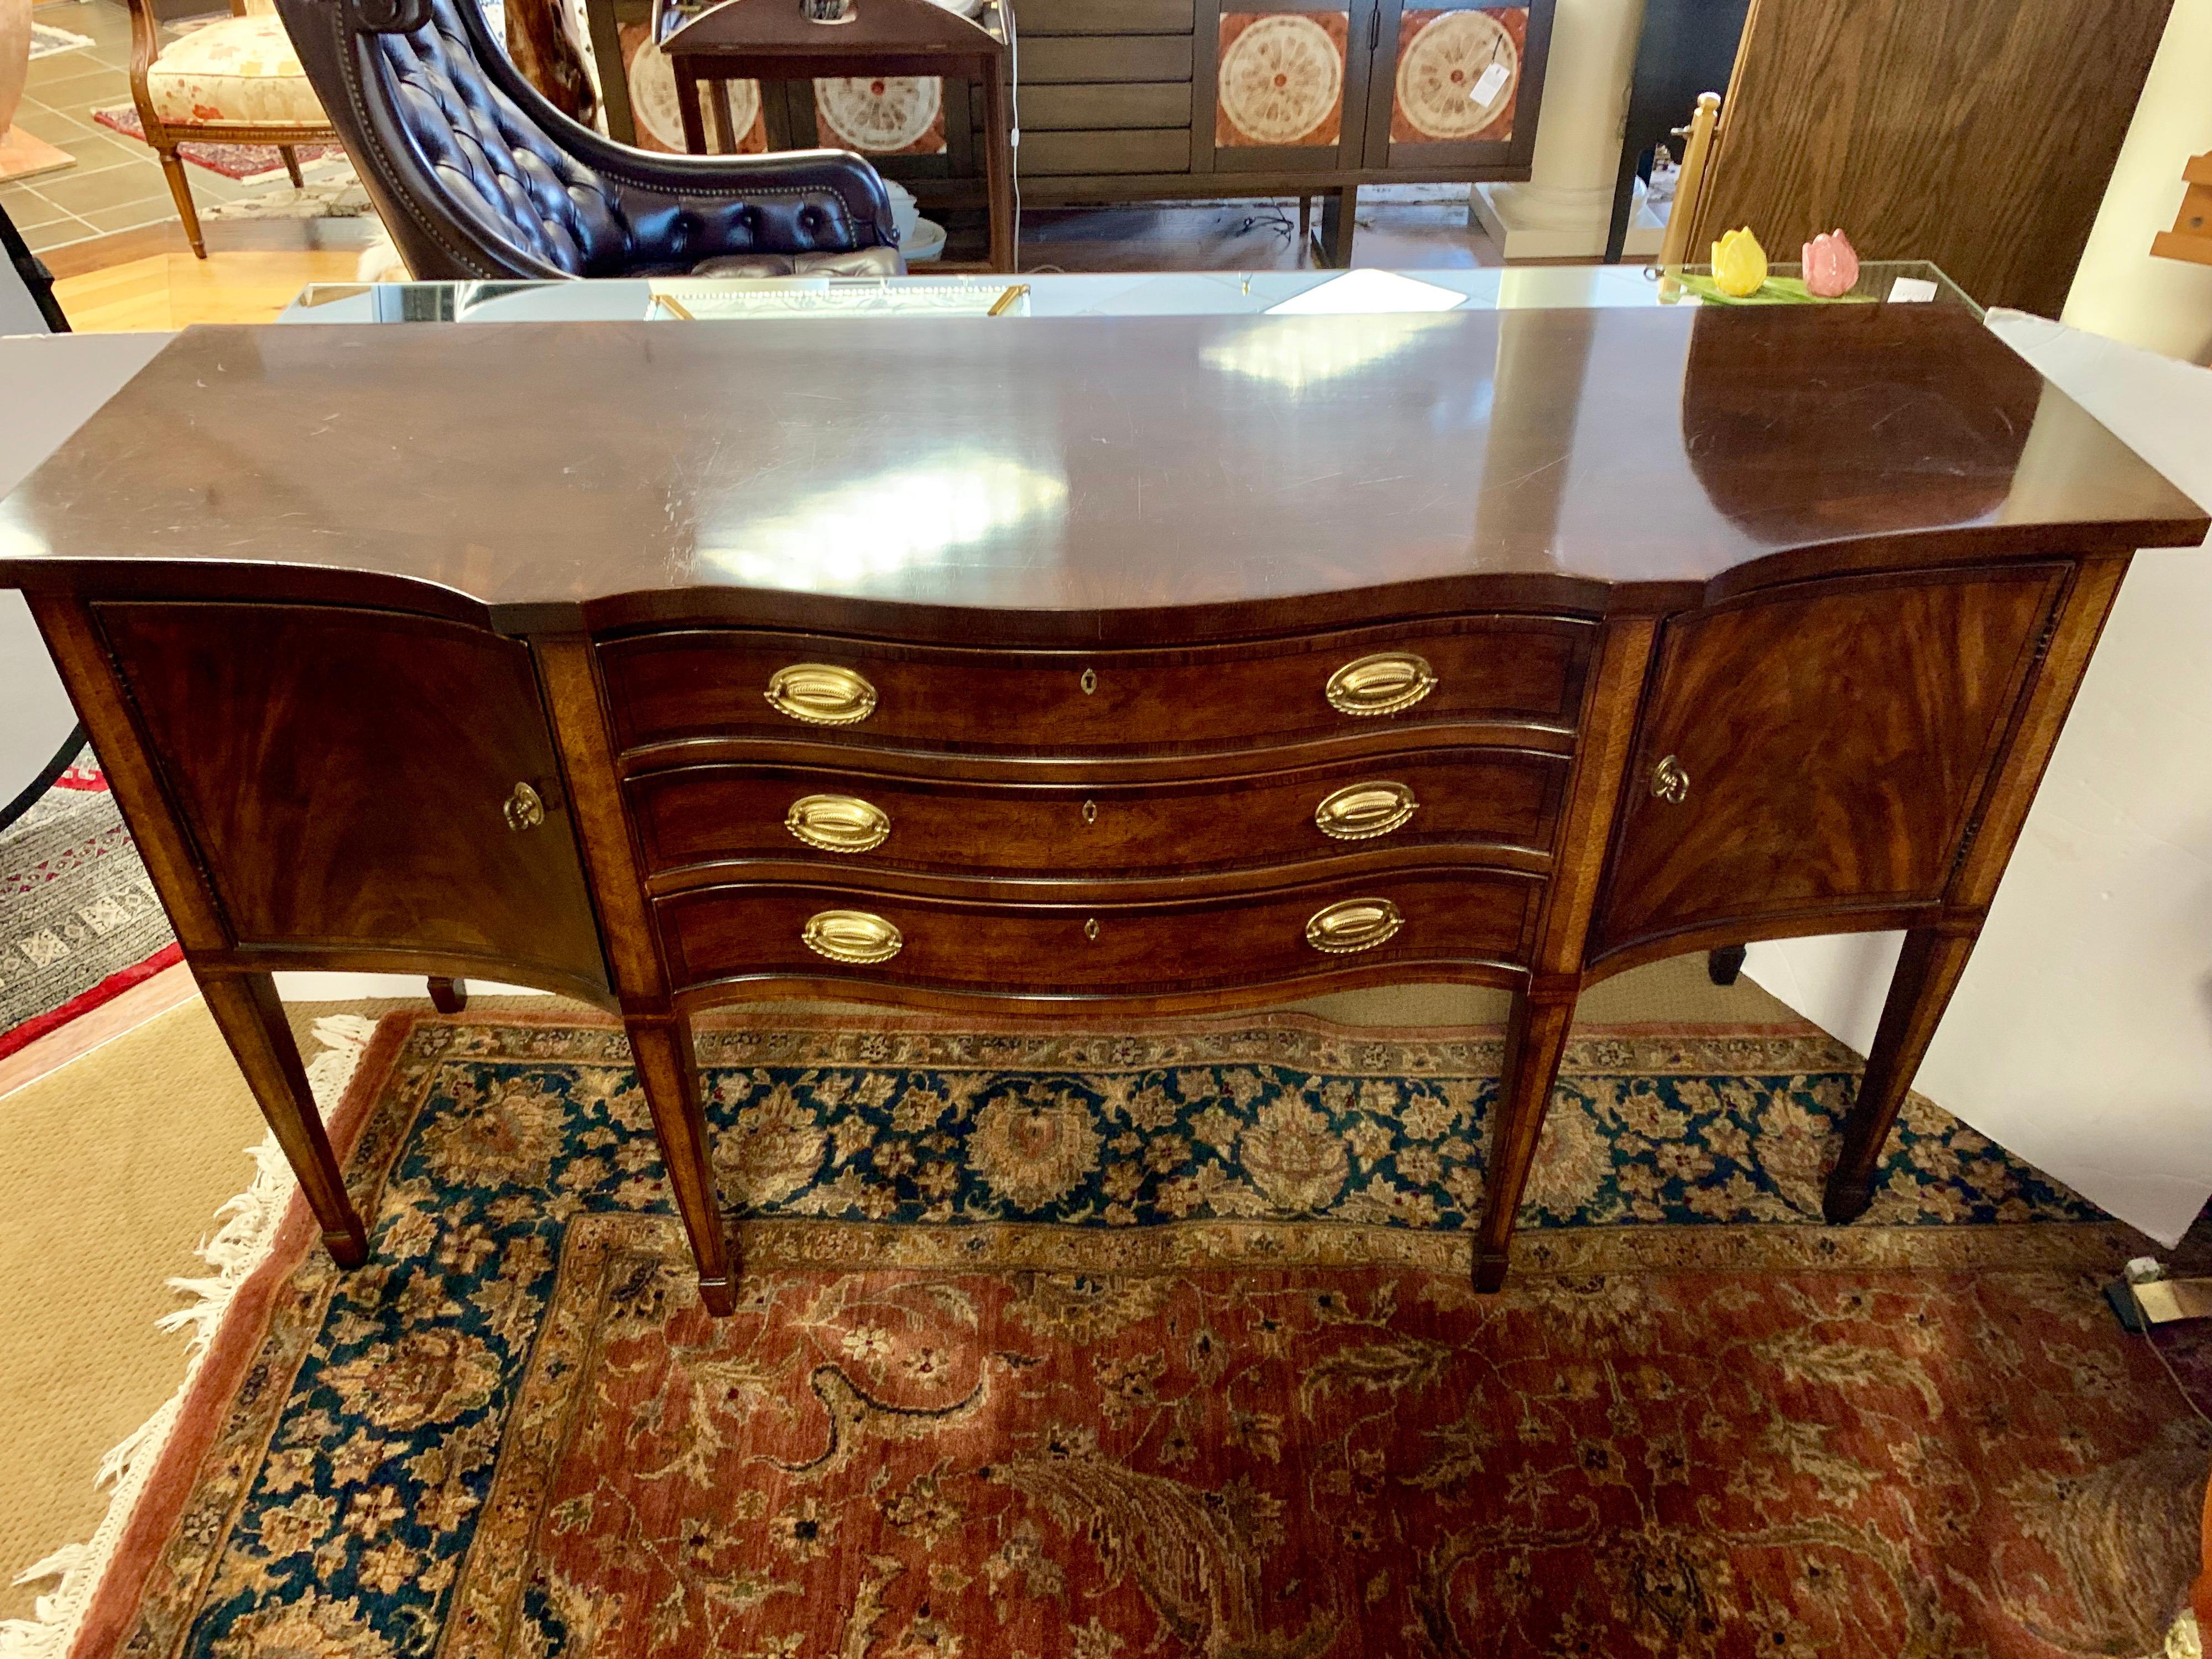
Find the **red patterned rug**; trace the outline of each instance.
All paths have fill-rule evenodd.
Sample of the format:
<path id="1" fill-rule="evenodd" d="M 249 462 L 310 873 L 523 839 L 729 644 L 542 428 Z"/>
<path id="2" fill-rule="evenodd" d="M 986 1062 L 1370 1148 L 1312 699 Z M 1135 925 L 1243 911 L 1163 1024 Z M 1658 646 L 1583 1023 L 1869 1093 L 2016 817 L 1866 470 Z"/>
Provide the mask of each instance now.
<path id="1" fill-rule="evenodd" d="M 1480 1298 L 1466 1283 L 1497 1037 L 1353 1032 L 1285 1017 L 1085 1036 L 959 1031 L 927 1022 L 716 1029 L 701 1044 L 725 1199 L 739 1214 L 744 1265 L 738 1313 L 719 1322 L 701 1309 L 620 1032 L 599 1024 L 393 1016 L 380 1030 L 335 1127 L 374 1240 L 369 1267 L 338 1273 L 295 1210 L 277 1254 L 234 1303 L 74 1652 L 218 1659 L 540 1659 L 714 1654 L 737 1659 L 1300 1659 L 1675 1655 L 2027 1659 L 2154 1652 L 2191 1577 L 2211 1438 L 2145 1343 L 2120 1332 L 2099 1288 L 2142 1239 L 1916 1098 L 1864 1223 L 1836 1230 L 1814 1218 L 1850 1057 L 1802 1030 L 1582 1036 L 1571 1045 L 1505 1293 Z"/>
<path id="2" fill-rule="evenodd" d="M 218 143 L 187 142 L 178 145 L 179 155 L 188 162 L 235 181 L 283 170 L 282 156 L 275 147 Z M 144 142 L 143 120 L 136 107 L 121 106 L 95 110 L 93 118 L 100 125 L 139 142 Z M 318 143 L 296 146 L 297 157 L 303 167 L 310 162 L 344 155 L 341 145 Z"/>
<path id="3" fill-rule="evenodd" d="M 180 960 L 181 953 L 95 757 L 88 748 L 29 809 L 0 832 L 0 1057 L 3 1057 Z"/>

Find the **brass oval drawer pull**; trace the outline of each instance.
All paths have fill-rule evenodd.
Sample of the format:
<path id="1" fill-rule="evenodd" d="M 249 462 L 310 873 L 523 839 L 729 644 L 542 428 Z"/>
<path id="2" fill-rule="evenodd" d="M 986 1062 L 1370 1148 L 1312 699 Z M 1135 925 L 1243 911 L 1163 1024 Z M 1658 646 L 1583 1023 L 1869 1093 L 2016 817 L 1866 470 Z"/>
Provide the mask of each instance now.
<path id="1" fill-rule="evenodd" d="M 1358 898 L 1337 902 L 1316 913 L 1306 924 L 1306 941 L 1316 950 L 1328 954 L 1347 954 L 1371 949 L 1389 940 L 1403 924 L 1402 914 L 1392 901 L 1378 898 Z"/>
<path id="2" fill-rule="evenodd" d="M 1382 836 L 1406 824 L 1418 809 L 1419 803 L 1412 789 L 1401 783 L 1387 781 L 1352 785 L 1335 791 L 1322 801 L 1315 811 L 1315 823 L 1322 833 L 1336 840 L 1356 841 Z"/>
<path id="3" fill-rule="evenodd" d="M 891 824 L 887 814 L 873 805 L 859 798 L 834 794 L 811 794 L 795 800 L 788 811 L 785 825 L 795 837 L 812 848 L 844 855 L 867 852 L 881 844 L 890 834 Z"/>
<path id="4" fill-rule="evenodd" d="M 1412 707 L 1425 698 L 1438 682 L 1431 665 L 1420 655 L 1408 652 L 1389 652 L 1365 656 L 1340 666 L 1330 678 L 1325 688 L 1328 700 L 1337 711 L 1353 716 L 1388 715 Z"/>
<path id="5" fill-rule="evenodd" d="M 804 723 L 829 726 L 848 726 L 865 720 L 877 706 L 877 692 L 861 674 L 838 665 L 802 662 L 779 669 L 771 678 L 766 695 L 768 702 L 781 714 Z"/>
<path id="6" fill-rule="evenodd" d="M 1652 795 L 1671 804 L 1680 804 L 1687 799 L 1691 781 L 1674 755 L 1668 754 L 1659 760 L 1654 767 L 1650 786 Z"/>
<path id="7" fill-rule="evenodd" d="M 811 916 L 802 932 L 802 940 L 811 951 L 836 962 L 863 964 L 879 963 L 895 957 L 902 948 L 903 938 L 897 927 L 881 915 L 859 910 L 825 910 Z"/>
<path id="8" fill-rule="evenodd" d="M 537 828 L 544 823 L 546 815 L 543 799 L 529 782 L 517 782 L 502 805 L 502 813 L 510 830 L 520 832 Z"/>

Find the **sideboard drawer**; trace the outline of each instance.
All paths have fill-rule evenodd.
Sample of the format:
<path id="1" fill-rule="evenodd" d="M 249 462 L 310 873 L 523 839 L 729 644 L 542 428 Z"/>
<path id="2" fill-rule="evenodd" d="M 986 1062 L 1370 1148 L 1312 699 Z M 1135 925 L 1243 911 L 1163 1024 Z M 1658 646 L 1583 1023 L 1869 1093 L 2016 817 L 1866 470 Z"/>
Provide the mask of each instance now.
<path id="1" fill-rule="evenodd" d="M 1596 625 L 1571 618 L 1492 616 L 1177 651 L 1079 653 L 958 650 L 736 629 L 684 629 L 611 640 L 599 648 L 618 741 L 624 750 L 720 738 L 814 738 L 890 748 L 1033 754 L 1166 754 L 1237 749 L 1365 730 L 1498 722 L 1564 729 L 1572 724 Z"/>
<path id="2" fill-rule="evenodd" d="M 820 861 L 827 871 L 845 868 L 1030 877 L 1157 876 L 1262 868 L 1352 852 L 1411 847 L 1480 847 L 1516 854 L 1522 866 L 1547 858 L 1568 762 L 1563 756 L 1455 747 L 1247 775 L 1137 784 L 1027 786 L 936 781 L 841 769 L 731 764 L 686 767 L 635 777 L 626 785 L 648 871 L 655 876 L 732 862 L 769 859 Z"/>
<path id="3" fill-rule="evenodd" d="M 1140 905 L 998 904 L 896 896 L 827 885 L 736 885 L 696 890 L 655 903 L 672 975 L 679 989 L 761 976 L 851 979 L 984 993 L 1139 996 L 1318 977 L 1347 967 L 1386 964 L 1399 971 L 1431 965 L 1520 964 L 1542 881 L 1500 872 L 1419 872 L 1284 889 L 1244 897 Z"/>

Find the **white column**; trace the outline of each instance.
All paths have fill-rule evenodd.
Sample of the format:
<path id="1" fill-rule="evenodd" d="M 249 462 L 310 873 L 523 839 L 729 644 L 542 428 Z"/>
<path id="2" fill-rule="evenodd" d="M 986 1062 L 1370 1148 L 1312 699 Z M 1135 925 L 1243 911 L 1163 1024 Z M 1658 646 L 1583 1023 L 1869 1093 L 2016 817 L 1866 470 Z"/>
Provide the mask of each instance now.
<path id="1" fill-rule="evenodd" d="M 1510 259 L 1596 258 L 1604 249 L 1644 0 L 1558 0 L 1530 179 L 1525 182 L 1476 185 L 1470 198 L 1471 210 Z"/>

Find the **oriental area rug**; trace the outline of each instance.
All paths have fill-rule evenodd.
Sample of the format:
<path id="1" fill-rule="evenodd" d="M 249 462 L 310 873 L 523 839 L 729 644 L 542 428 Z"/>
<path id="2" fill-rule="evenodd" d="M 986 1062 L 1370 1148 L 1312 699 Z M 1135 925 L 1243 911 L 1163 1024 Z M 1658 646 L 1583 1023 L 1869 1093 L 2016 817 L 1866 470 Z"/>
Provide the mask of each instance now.
<path id="1" fill-rule="evenodd" d="M 2212 1438 L 2142 1340 L 2121 1332 L 2099 1291 L 2142 1238 L 1916 1099 L 1861 1224 L 1818 1225 L 1818 1194 L 1856 1063 L 1826 1038 L 1800 1030 L 1580 1036 L 1569 1051 L 1504 1293 L 1477 1297 L 1467 1280 L 1498 1039 L 1358 1031 L 1285 1016 L 1070 1036 L 913 1024 L 726 1026 L 702 1033 L 702 1074 L 744 1264 L 735 1317 L 703 1312 L 620 1031 L 582 1020 L 387 1018 L 336 1117 L 374 1253 L 350 1275 L 330 1265 L 296 1204 L 272 1257 L 237 1296 L 81 1628 L 76 1654 L 222 1659 L 538 1659 L 717 1654 L 736 1659 L 1352 1659 L 1356 1656 L 2148 1655 L 2185 1599 Z"/>
<path id="2" fill-rule="evenodd" d="M 88 746 L 27 811 L 0 830 L 0 1056 L 4 1056 L 181 959 L 180 951 L 97 760 Z"/>

